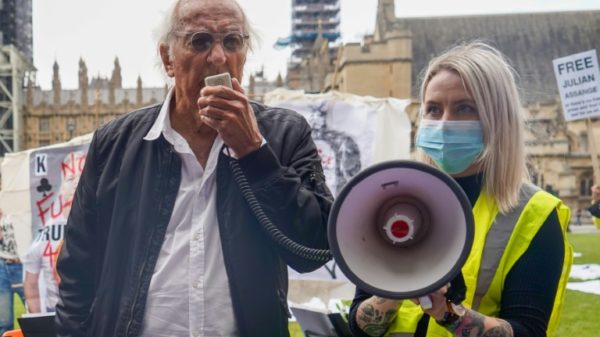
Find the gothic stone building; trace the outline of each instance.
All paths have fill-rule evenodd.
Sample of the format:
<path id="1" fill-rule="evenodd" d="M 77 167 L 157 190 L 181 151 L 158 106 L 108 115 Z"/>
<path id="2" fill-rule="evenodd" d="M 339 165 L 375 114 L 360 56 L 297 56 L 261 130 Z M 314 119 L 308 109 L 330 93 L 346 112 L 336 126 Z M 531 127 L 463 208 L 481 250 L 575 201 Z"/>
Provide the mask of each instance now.
<path id="1" fill-rule="evenodd" d="M 507 55 L 520 76 L 521 93 L 527 118 L 527 130 L 526 141 L 532 178 L 536 184 L 560 196 L 574 211 L 585 208 L 590 202 L 590 187 L 592 183 L 592 171 L 589 145 L 590 139 L 584 121 L 565 123 L 552 68 L 552 59 L 600 47 L 600 11 L 586 11 L 410 18 L 396 18 L 394 0 L 379 0 L 375 32 L 360 43 L 349 43 L 341 46 L 335 59 L 331 58 L 327 40 L 317 39 L 309 53 L 298 68 L 289 73 L 285 83 L 292 89 L 309 86 L 311 91 L 337 90 L 362 95 L 408 98 L 414 101 L 409 110 L 415 131 L 417 124 L 419 76 L 431 58 L 458 43 L 480 39 L 492 44 Z M 116 59 L 111 78 L 96 78 L 89 81 L 85 64 L 80 60 L 79 89 L 62 91 L 57 64 L 54 68 L 53 90 L 43 91 L 30 85 L 26 90 L 27 100 L 24 109 L 24 143 L 27 149 L 68 140 L 73 136 L 91 132 L 99 125 L 119 115 L 135 109 L 162 101 L 168 88 L 143 88 L 139 78 L 137 88 L 127 89 L 121 87 L 121 69 Z M 251 79 L 250 95 L 258 99 L 272 86 L 256 74 Z M 600 141 L 600 121 L 595 120 L 595 140 Z M 281 78 L 275 86 L 282 86 Z"/>
<path id="2" fill-rule="evenodd" d="M 159 88 L 143 88 L 141 77 L 137 81 L 137 87 L 128 89 L 122 87 L 121 68 L 116 58 L 111 79 L 98 77 L 89 81 L 87 67 L 82 59 L 79 63 L 79 88 L 71 90 L 62 90 L 58 65 L 55 61 L 53 72 L 52 90 L 42 90 L 30 81 L 25 94 L 26 100 L 23 112 L 24 125 L 23 138 L 23 143 L 26 149 L 39 147 L 66 141 L 74 137 L 92 132 L 100 125 L 118 116 L 130 111 L 161 102 L 166 95 L 167 87 Z"/>
<path id="3" fill-rule="evenodd" d="M 25 91 L 26 102 L 23 111 L 24 127 L 23 136 L 24 148 L 29 149 L 67 141 L 71 138 L 92 132 L 99 126 L 125 113 L 147 106 L 162 102 L 168 91 L 168 87 L 146 88 L 142 87 L 142 80 L 138 77 L 136 88 L 122 88 L 122 80 L 121 69 L 118 59 L 115 59 L 113 72 L 110 78 L 97 77 L 89 80 L 87 66 L 83 60 L 79 60 L 79 85 L 77 89 L 67 90 L 62 89 L 59 71 L 59 65 L 55 62 L 53 71 L 52 90 L 42 90 L 38 87 L 34 87 L 31 80 Z M 283 85 L 281 76 L 274 82 L 268 81 L 261 71 L 249 76 L 248 95 L 250 99 L 261 100 L 265 93 Z"/>
<path id="4" fill-rule="evenodd" d="M 592 183 L 592 172 L 588 132 L 584 121 L 565 122 L 552 65 L 553 59 L 593 49 L 600 49 L 600 11 L 583 11 L 482 15 L 406 18 L 396 17 L 394 0 L 379 0 L 374 34 L 364 37 L 362 42 L 345 44 L 339 48 L 337 59 L 332 62 L 326 55 L 327 49 L 321 45 L 327 41 L 317 41 L 311 53 L 303 63 L 303 68 L 297 69 L 294 78 L 302 77 L 302 73 L 319 76 L 320 86 L 316 91 L 336 90 L 361 95 L 380 97 L 387 96 L 412 99 L 414 103 L 410 108 L 414 131 L 416 127 L 420 76 L 430 59 L 457 44 L 467 41 L 482 40 L 495 46 L 509 58 L 518 74 L 527 122 L 526 144 L 529 154 L 529 166 L 533 180 L 541 187 L 558 195 L 575 211 L 587 207 L 590 202 L 590 187 Z M 600 122 L 596 119 L 593 123 L 596 142 L 600 142 Z M 292 87 L 295 82 L 287 80 Z"/>

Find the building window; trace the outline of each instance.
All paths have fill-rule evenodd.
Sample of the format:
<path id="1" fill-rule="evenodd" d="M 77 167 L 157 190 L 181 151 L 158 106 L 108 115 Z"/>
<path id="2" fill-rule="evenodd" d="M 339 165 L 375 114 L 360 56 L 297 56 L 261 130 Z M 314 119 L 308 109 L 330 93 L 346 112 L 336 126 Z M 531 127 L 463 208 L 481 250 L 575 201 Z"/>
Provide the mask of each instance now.
<path id="1" fill-rule="evenodd" d="M 48 132 L 50 128 L 49 125 L 49 118 L 45 117 L 39 119 L 39 131 L 42 132 Z"/>
<path id="2" fill-rule="evenodd" d="M 50 145 L 50 141 L 48 140 L 39 140 L 39 146 L 41 147 Z"/>
<path id="3" fill-rule="evenodd" d="M 69 139 L 74 137 L 73 136 L 76 128 L 76 120 L 73 118 L 71 117 L 67 119 L 66 124 L 66 130 L 68 131 L 69 135 Z"/>
<path id="4" fill-rule="evenodd" d="M 587 132 L 582 132 L 580 135 L 580 145 L 581 143 L 580 151 L 582 151 L 586 153 L 589 152 L 588 145 L 588 137 Z"/>
<path id="5" fill-rule="evenodd" d="M 586 173 L 581 176 L 580 185 L 580 195 L 583 196 L 591 196 L 591 188 L 593 183 L 592 174 L 588 172 L 589 173 Z"/>

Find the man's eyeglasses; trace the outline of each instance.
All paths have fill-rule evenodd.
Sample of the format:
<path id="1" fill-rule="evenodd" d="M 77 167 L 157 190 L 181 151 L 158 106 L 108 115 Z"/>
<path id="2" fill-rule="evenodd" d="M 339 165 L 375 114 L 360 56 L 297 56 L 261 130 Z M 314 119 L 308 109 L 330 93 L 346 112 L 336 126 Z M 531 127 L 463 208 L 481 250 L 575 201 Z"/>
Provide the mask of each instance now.
<path id="1" fill-rule="evenodd" d="M 215 33 L 211 33 L 203 31 L 197 32 L 182 32 L 176 31 L 171 34 L 186 38 L 186 43 L 194 52 L 203 53 L 209 51 L 213 46 L 215 40 L 220 41 L 225 51 L 233 53 L 241 51 L 245 47 L 246 41 L 249 37 L 249 35 L 245 35 L 239 32 Z"/>

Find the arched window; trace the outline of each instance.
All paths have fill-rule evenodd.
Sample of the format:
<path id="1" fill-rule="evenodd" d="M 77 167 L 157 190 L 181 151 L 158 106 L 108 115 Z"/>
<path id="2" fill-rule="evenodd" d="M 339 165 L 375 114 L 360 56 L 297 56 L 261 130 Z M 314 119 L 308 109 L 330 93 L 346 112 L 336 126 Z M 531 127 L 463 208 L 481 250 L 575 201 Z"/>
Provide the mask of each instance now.
<path id="1" fill-rule="evenodd" d="M 587 132 L 581 132 L 580 135 L 580 151 L 587 152 L 589 151 L 588 146 L 588 136 Z"/>
<path id="2" fill-rule="evenodd" d="M 580 196 L 591 196 L 591 189 L 593 182 L 592 176 L 592 172 L 588 171 L 589 172 L 585 172 L 581 175 L 580 182 Z"/>

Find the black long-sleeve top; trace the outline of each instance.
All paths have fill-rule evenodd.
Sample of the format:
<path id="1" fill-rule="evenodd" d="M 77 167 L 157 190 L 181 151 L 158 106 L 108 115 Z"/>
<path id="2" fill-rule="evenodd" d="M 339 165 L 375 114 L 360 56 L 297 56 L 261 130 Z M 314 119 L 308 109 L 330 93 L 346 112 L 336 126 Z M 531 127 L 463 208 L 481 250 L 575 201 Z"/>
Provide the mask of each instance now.
<path id="1" fill-rule="evenodd" d="M 556 292 L 560 279 L 564 257 L 563 234 L 556 211 L 552 211 L 530 244 L 528 249 L 515 264 L 505 279 L 499 317 L 509 322 L 512 327 L 515 337 L 541 337 L 546 336 L 546 330 L 552 311 Z M 472 206 L 476 201 L 482 188 L 482 175 L 474 175 L 467 177 L 455 179 L 464 191 Z M 356 320 L 358 305 L 373 295 L 357 288 L 350 310 L 350 328 L 353 334 L 358 337 L 369 337 L 357 325 Z"/>

